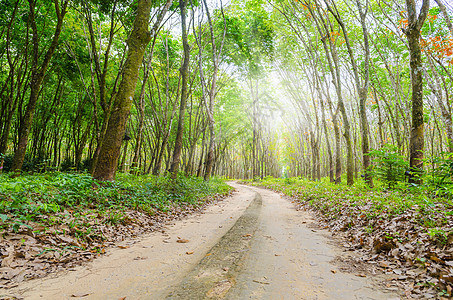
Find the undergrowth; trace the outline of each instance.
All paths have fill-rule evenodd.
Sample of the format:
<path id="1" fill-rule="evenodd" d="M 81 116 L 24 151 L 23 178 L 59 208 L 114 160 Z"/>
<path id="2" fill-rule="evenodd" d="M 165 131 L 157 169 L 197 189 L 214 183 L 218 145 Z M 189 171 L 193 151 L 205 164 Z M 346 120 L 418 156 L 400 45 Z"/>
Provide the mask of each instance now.
<path id="1" fill-rule="evenodd" d="M 327 216 L 334 219 L 345 213 L 348 208 L 357 208 L 363 211 L 363 217 L 369 220 L 377 218 L 392 217 L 403 214 L 409 210 L 415 210 L 419 224 L 427 228 L 433 228 L 445 225 L 451 218 L 453 206 L 453 201 L 449 198 L 438 197 L 427 190 L 417 187 L 405 188 L 401 186 L 392 190 L 388 190 L 384 186 L 377 183 L 377 187 L 373 188 L 367 187 L 362 180 L 351 186 L 344 184 L 334 184 L 329 182 L 328 178 L 324 178 L 320 181 L 312 181 L 302 178 L 277 178 L 267 177 L 261 180 L 244 181 L 250 185 L 261 186 L 277 191 L 306 203 Z"/>
<path id="2" fill-rule="evenodd" d="M 90 222 L 89 217 L 94 213 L 106 223 L 114 224 L 123 221 L 126 216 L 124 212 L 128 210 L 136 210 L 149 215 L 170 210 L 175 207 L 183 205 L 191 205 L 196 206 L 203 203 L 210 196 L 217 194 L 225 195 L 232 189 L 219 179 L 213 177 L 208 184 L 200 178 L 179 176 L 176 181 L 171 181 L 168 177 L 146 176 L 136 176 L 128 174 L 118 174 L 116 182 L 98 183 L 88 174 L 66 173 L 53 172 L 36 175 L 26 175 L 15 178 L 10 177 L 6 174 L 0 174 L 0 232 L 4 234 L 10 232 L 44 230 L 48 227 L 66 223 L 71 228 L 79 228 L 78 238 L 84 239 L 84 233 L 89 232 Z"/>

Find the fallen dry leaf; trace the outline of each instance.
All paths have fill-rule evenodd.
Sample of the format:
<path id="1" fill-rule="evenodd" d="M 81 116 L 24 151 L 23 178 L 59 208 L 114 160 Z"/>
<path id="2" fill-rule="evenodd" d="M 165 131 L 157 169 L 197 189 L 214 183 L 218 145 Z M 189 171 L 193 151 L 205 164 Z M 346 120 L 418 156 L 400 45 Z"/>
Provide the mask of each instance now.
<path id="1" fill-rule="evenodd" d="M 186 239 L 179 239 L 175 242 L 180 243 L 187 243 L 190 241 Z"/>
<path id="2" fill-rule="evenodd" d="M 177 206 L 165 213 L 155 210 L 153 214 L 148 214 L 140 211 L 130 210 L 124 212 L 125 216 L 125 223 L 112 224 L 105 222 L 107 214 L 101 214 L 89 211 L 78 219 L 73 216 L 78 210 L 67 209 L 54 215 L 59 220 L 57 225 L 47 225 L 48 215 L 44 214 L 40 216 L 45 225 L 32 222 L 27 222 L 33 229 L 33 233 L 21 227 L 18 232 L 6 231 L 0 236 L 0 289 L 8 289 L 18 286 L 20 282 L 34 278 L 40 278 L 63 269 L 74 271 L 76 266 L 93 259 L 101 254 L 105 254 L 106 249 L 114 247 L 125 249 L 131 247 L 123 243 L 130 238 L 154 231 L 164 231 L 163 226 L 173 220 L 202 210 L 211 204 L 226 198 L 226 196 L 217 195 L 211 197 L 199 207 L 188 204 Z M 88 234 L 85 239 L 79 239 L 77 235 L 79 231 L 85 232 L 89 228 L 93 234 Z M 88 226 L 67 226 L 74 221 L 83 222 Z M 72 297 L 85 295 L 77 293 Z M 151 244 L 142 248 L 152 248 Z M 123 245 L 118 247 L 119 242 Z"/>
<path id="3" fill-rule="evenodd" d="M 75 293 L 70 296 L 72 297 L 85 297 L 91 294 L 89 293 Z"/>
<path id="4" fill-rule="evenodd" d="M 269 285 L 271 283 L 267 282 L 258 280 L 253 280 L 253 282 L 261 284 Z"/>
<path id="5" fill-rule="evenodd" d="M 148 257 L 144 257 L 138 256 L 133 259 L 135 260 L 146 260 L 147 258 Z"/>
<path id="6" fill-rule="evenodd" d="M 187 251 L 186 253 L 187 255 L 191 255 L 195 252 L 193 251 Z"/>

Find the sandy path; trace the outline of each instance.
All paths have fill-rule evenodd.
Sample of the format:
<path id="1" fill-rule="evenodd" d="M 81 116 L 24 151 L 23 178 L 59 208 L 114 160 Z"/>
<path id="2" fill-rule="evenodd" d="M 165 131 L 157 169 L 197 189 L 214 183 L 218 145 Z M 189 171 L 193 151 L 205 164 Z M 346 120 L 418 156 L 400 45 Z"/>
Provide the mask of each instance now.
<path id="1" fill-rule="evenodd" d="M 307 212 L 295 210 L 292 204 L 272 191 L 250 187 L 262 195 L 262 209 L 258 229 L 252 242 L 250 251 L 244 263 L 243 270 L 237 277 L 237 282 L 228 295 L 228 299 L 362 299 L 400 299 L 395 295 L 385 293 L 376 288 L 372 279 L 360 277 L 350 274 L 341 273 L 336 266 L 330 263 L 337 255 L 341 255 L 341 250 L 329 243 L 327 231 L 310 229 L 307 225 L 313 221 Z"/>
<path id="2" fill-rule="evenodd" d="M 78 299 L 70 296 L 90 294 L 80 299 L 119 299 L 123 297 L 127 299 L 164 299 L 168 288 L 181 281 L 188 272 L 195 267 L 198 263 L 239 218 L 253 199 L 254 192 L 241 188 L 240 192 L 216 205 L 208 207 L 203 213 L 176 222 L 165 230 L 165 233 L 157 232 L 152 233 L 148 236 L 137 239 L 135 244 L 126 249 L 117 248 L 109 250 L 107 254 L 84 266 L 78 267 L 73 271 L 61 273 L 45 278 L 28 281 L 8 293 L 30 299 Z M 176 243 L 178 237 L 189 240 L 189 243 Z M 194 251 L 191 255 L 185 253 Z"/>
<path id="3" fill-rule="evenodd" d="M 306 224 L 312 221 L 307 213 L 295 210 L 291 203 L 271 191 L 232 184 L 240 192 L 217 205 L 210 207 L 203 213 L 177 222 L 162 233 L 155 233 L 139 239 L 127 249 L 113 249 L 105 256 L 75 270 L 43 279 L 28 281 L 12 292 L 27 299 L 70 299 L 72 295 L 80 296 L 87 294 L 83 299 L 164 299 L 201 299 L 205 298 L 250 299 L 389 299 L 398 298 L 374 287 L 371 279 L 342 273 L 331 262 L 336 255 L 341 254 L 340 250 L 329 244 L 325 232 L 310 229 Z M 188 239 L 189 243 L 176 243 L 177 238 Z M 185 253 L 194 251 L 191 255 Z"/>

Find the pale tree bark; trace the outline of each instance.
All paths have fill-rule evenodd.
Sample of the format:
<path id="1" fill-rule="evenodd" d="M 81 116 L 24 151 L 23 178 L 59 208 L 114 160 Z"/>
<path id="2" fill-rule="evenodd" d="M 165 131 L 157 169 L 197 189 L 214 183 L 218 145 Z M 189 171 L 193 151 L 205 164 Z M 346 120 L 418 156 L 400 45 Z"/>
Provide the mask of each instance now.
<path id="1" fill-rule="evenodd" d="M 449 106 L 448 95 L 447 93 L 444 101 L 443 93 L 441 89 L 441 75 L 437 71 L 434 65 L 433 59 L 429 53 L 427 56 L 428 64 L 432 73 L 430 75 L 425 69 L 424 73 L 428 84 L 436 97 L 443 119 L 447 137 L 448 152 L 453 153 L 453 123 L 451 111 L 451 107 Z"/>
<path id="2" fill-rule="evenodd" d="M 406 0 L 406 6 L 408 14 L 408 27 L 404 31 L 408 41 L 410 53 L 411 81 L 412 89 L 412 122 L 410 138 L 410 165 L 411 171 L 409 177 L 409 183 L 421 184 L 421 174 L 423 170 L 424 144 L 424 126 L 423 103 L 423 74 L 421 53 L 420 40 L 420 31 L 427 16 L 429 10 L 430 0 L 424 0 L 419 15 L 417 13 L 415 0 Z"/>
<path id="3" fill-rule="evenodd" d="M 368 1 L 364 10 L 359 0 L 356 0 L 356 4 L 358 9 L 363 36 L 363 42 L 365 53 L 364 57 L 363 76 L 362 81 L 359 74 L 359 68 L 357 64 L 353 49 L 348 36 L 347 29 L 335 4 L 335 2 L 332 3 L 333 8 L 328 4 L 328 8 L 337 21 L 341 28 L 345 40 L 353 71 L 354 79 L 359 98 L 359 113 L 361 126 L 362 148 L 362 152 L 363 166 L 365 181 L 369 186 L 373 186 L 372 176 L 370 171 L 371 161 L 369 154 L 369 129 L 368 120 L 366 114 L 366 102 L 368 93 L 369 79 L 370 51 L 368 37 L 368 32 L 366 26 L 366 16 L 368 8 Z"/>
<path id="4" fill-rule="evenodd" d="M 223 48 L 221 46 L 219 53 L 217 53 L 216 41 L 215 41 L 213 25 L 211 19 L 209 9 L 207 5 L 206 0 L 203 0 L 204 6 L 205 7 L 209 25 L 212 49 L 212 57 L 213 69 L 211 85 L 209 93 L 209 103 L 208 107 L 207 112 L 209 123 L 210 140 L 209 145 L 209 149 L 207 154 L 206 169 L 204 176 L 204 180 L 208 181 L 211 175 L 214 159 L 215 133 L 214 106 L 216 91 L 217 76 L 219 65 L 219 57 Z M 225 37 L 225 29 L 224 33 L 223 37 Z"/>
<path id="5" fill-rule="evenodd" d="M 328 131 L 326 119 L 325 110 L 324 100 L 322 96 L 320 84 L 320 80 L 318 72 L 316 72 L 315 75 L 317 90 L 320 101 L 320 105 L 322 120 L 322 125 L 324 130 L 326 141 L 327 151 L 329 163 L 328 162 L 329 168 L 328 166 L 329 179 L 331 183 L 335 182 L 334 171 L 333 157 L 332 152 L 329 135 L 329 131 Z"/>
<path id="6" fill-rule="evenodd" d="M 453 26 L 451 22 L 450 16 L 448 14 L 447 10 L 445 6 L 441 0 L 435 0 L 435 1 L 438 5 L 438 6 L 442 13 L 444 17 L 450 32 L 453 36 Z"/>
<path id="7" fill-rule="evenodd" d="M 204 180 L 207 181 L 210 179 L 214 162 L 214 158 L 215 138 L 216 140 L 215 131 L 214 106 L 217 91 L 217 81 L 219 65 L 219 59 L 223 48 L 226 31 L 226 25 L 224 28 L 220 46 L 218 50 L 217 49 L 216 41 L 214 33 L 214 27 L 212 22 L 211 15 L 206 0 L 203 0 L 203 5 L 205 9 L 209 27 L 210 39 L 212 50 L 212 61 L 213 67 L 211 81 L 208 94 L 209 102 L 206 108 L 208 119 L 208 125 L 210 137 L 205 169 Z M 208 87 L 205 82 L 203 71 L 201 50 L 202 52 L 201 43 L 201 33 L 200 31 L 198 45 L 200 49 L 200 61 L 199 68 L 203 94 L 205 99 L 205 86 Z M 221 9 L 223 13 L 223 8 L 221 8 Z"/>
<path id="8" fill-rule="evenodd" d="M 183 48 L 184 56 L 183 63 L 180 70 L 182 80 L 181 87 L 181 98 L 179 112 L 178 126 L 176 136 L 175 145 L 173 153 L 171 166 L 170 168 L 171 178 L 176 179 L 179 169 L 180 162 L 183 143 L 183 136 L 185 119 L 185 115 L 188 91 L 188 86 L 190 51 L 190 47 L 188 41 L 188 35 L 186 22 L 187 6 L 187 0 L 179 0 L 179 4 L 181 16 L 181 22 L 182 36 Z"/>
<path id="9" fill-rule="evenodd" d="M 331 25 L 327 23 L 330 21 L 323 16 L 324 12 L 320 11 L 319 7 L 316 16 L 315 12 L 311 9 L 312 14 L 315 18 L 318 31 L 323 36 L 321 39 L 326 55 L 333 82 L 337 96 L 338 102 L 337 108 L 341 114 L 343 120 L 344 134 L 347 150 L 347 184 L 351 186 L 354 182 L 353 171 L 353 152 L 350 125 L 345 106 L 343 101 L 341 77 L 339 60 L 337 52 L 336 45 L 331 41 L 330 34 L 332 30 Z M 339 156 L 340 154 L 339 143 L 340 145 L 339 128 L 334 126 L 336 138 L 336 183 L 341 183 L 341 162 Z M 320 21 L 325 30 L 321 29 L 318 23 Z"/>
<path id="10" fill-rule="evenodd" d="M 338 103 L 338 107 L 343 119 L 344 126 L 344 136 L 346 141 L 347 153 L 347 184 L 351 186 L 354 182 L 353 172 L 354 166 L 353 153 L 351 133 L 350 125 L 346 110 L 343 99 L 341 78 L 340 63 L 337 51 L 336 45 L 332 41 L 330 37 L 330 32 L 333 30 L 329 30 L 330 26 L 328 18 L 327 20 L 322 17 L 322 12 L 318 10 L 319 17 L 323 23 L 325 29 L 327 34 L 322 39 L 327 56 L 331 56 L 331 59 L 328 60 L 330 67 L 332 76 L 335 80 L 333 81 L 337 95 Z M 324 1 L 332 13 L 328 2 L 324 0 Z M 326 41 L 330 42 L 329 43 L 329 50 L 327 50 Z"/>
<path id="11" fill-rule="evenodd" d="M 111 115 L 109 120 L 97 163 L 94 170 L 93 177 L 102 181 L 113 181 L 116 173 L 122 140 L 124 136 L 126 123 L 129 116 L 139 74 L 139 68 L 142 63 L 146 47 L 157 32 L 159 26 L 172 2 L 168 0 L 161 10 L 151 31 L 148 26 L 152 1 L 150 0 L 138 0 L 137 13 L 135 17 L 132 32 L 127 41 L 128 50 L 126 60 L 122 72 L 122 78 L 112 109 Z"/>
<path id="12" fill-rule="evenodd" d="M 145 74 L 144 78 L 144 82 L 143 82 L 140 96 L 138 102 L 136 100 L 135 105 L 139 114 L 138 119 L 138 127 L 136 137 L 136 142 L 134 152 L 134 154 L 131 165 L 131 173 L 135 174 L 136 176 L 139 172 L 137 168 L 138 168 L 138 164 L 141 148 L 143 136 L 144 118 L 144 109 L 145 105 L 144 101 L 145 95 L 144 96 L 145 78 L 147 81 L 147 77 Z"/>
<path id="13" fill-rule="evenodd" d="M 144 120 L 145 114 L 145 92 L 146 84 L 149 78 L 154 49 L 155 41 L 155 36 L 148 59 L 148 62 L 144 71 L 144 73 L 139 100 L 134 102 L 139 115 L 138 118 L 138 128 L 136 136 L 136 142 L 135 146 L 133 159 L 131 165 L 131 173 L 138 175 L 138 165 L 140 153 L 142 145 L 143 135 Z"/>
<path id="14" fill-rule="evenodd" d="M 170 62 L 168 42 L 168 37 L 166 36 L 163 42 L 165 47 L 166 59 L 165 93 L 165 101 L 163 101 L 162 93 L 160 91 L 160 86 L 159 81 L 152 67 L 151 68 L 152 73 L 157 92 L 157 102 L 156 104 L 152 97 L 152 93 L 150 93 L 150 103 L 154 122 L 158 126 L 154 126 L 154 133 L 156 137 L 156 158 L 154 161 L 152 173 L 154 175 L 159 175 L 161 171 L 161 167 L 167 147 L 168 142 L 173 126 L 173 120 L 176 115 L 178 107 L 179 92 L 180 94 L 181 73 L 178 79 L 178 84 L 176 88 L 176 94 L 174 98 L 171 92 L 170 75 Z"/>
<path id="15" fill-rule="evenodd" d="M 140 93 L 139 100 L 134 102 L 139 115 L 138 118 L 138 128 L 136 136 L 136 142 L 135 146 L 133 159 L 131 165 L 131 172 L 136 175 L 139 174 L 138 166 L 143 140 L 144 123 L 145 113 L 145 90 L 149 79 L 150 73 L 152 69 L 152 62 L 157 35 L 154 36 L 149 56 L 147 59 L 147 64 L 144 63 L 144 75 L 142 80 L 142 84 Z"/>

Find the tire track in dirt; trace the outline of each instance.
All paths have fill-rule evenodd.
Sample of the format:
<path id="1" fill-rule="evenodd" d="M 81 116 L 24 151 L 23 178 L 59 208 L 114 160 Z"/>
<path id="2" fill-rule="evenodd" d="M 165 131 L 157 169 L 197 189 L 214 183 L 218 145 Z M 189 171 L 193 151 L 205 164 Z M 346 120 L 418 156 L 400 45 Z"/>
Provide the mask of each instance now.
<path id="1" fill-rule="evenodd" d="M 276 193 L 265 189 L 249 187 L 249 189 L 258 193 L 262 196 L 262 207 L 257 230 L 251 242 L 249 252 L 244 261 L 243 266 L 236 279 L 235 285 L 231 288 L 225 298 L 229 300 L 248 299 L 288 299 L 321 300 L 342 299 L 346 300 L 357 299 L 371 299 L 378 300 L 399 299 L 398 295 L 388 291 L 379 286 L 376 279 L 371 276 L 363 277 L 358 274 L 344 273 L 334 262 L 335 258 L 346 254 L 342 249 L 332 244 L 329 231 L 314 229 L 310 224 L 314 222 L 308 212 L 296 210 L 293 204 Z"/>
<path id="2" fill-rule="evenodd" d="M 262 199 L 260 193 L 255 193 L 254 199 L 242 215 L 233 226 L 206 255 L 194 269 L 179 286 L 174 289 L 166 299 L 208 299 L 212 298 L 216 299 L 223 298 L 228 292 L 235 282 L 235 278 L 240 271 L 243 258 L 248 252 L 250 246 L 250 242 L 256 231 L 262 204 Z"/>

